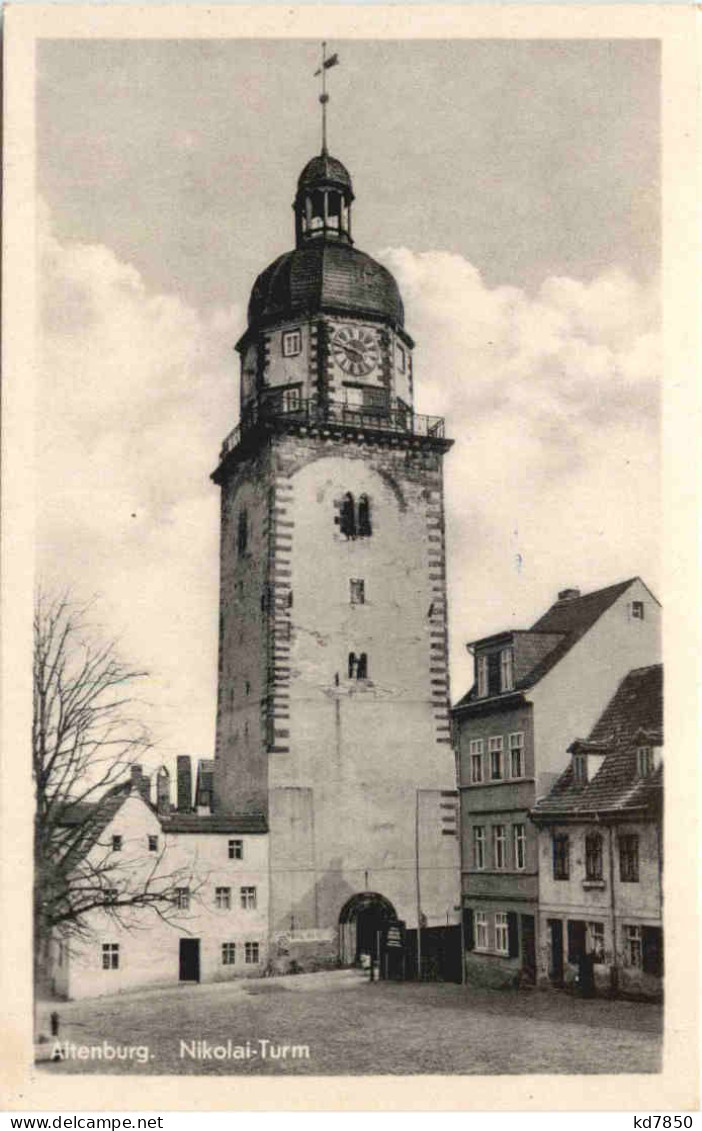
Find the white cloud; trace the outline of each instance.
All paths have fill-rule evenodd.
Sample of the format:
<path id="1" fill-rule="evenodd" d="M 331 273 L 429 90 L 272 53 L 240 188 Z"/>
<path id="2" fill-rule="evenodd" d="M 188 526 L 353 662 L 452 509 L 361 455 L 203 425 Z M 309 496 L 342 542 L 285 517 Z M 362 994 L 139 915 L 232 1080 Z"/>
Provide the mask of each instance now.
<path id="1" fill-rule="evenodd" d="M 235 423 L 235 359 L 232 349 L 242 312 L 231 309 L 204 317 L 174 295 L 150 294 L 136 269 L 119 261 L 107 247 L 59 243 L 44 213 L 41 243 L 42 315 L 42 359 L 37 427 L 39 571 L 60 585 L 71 583 L 79 596 L 99 595 L 105 630 L 120 637 L 125 656 L 137 666 L 147 666 L 153 677 L 144 693 L 154 702 L 149 718 L 169 753 L 189 751 L 211 755 L 216 697 L 218 490 L 209 480 L 223 435 Z"/>
<path id="2" fill-rule="evenodd" d="M 448 433 L 457 441 L 446 462 L 449 569 L 454 695 L 464 692 L 471 679 L 464 642 L 504 627 L 525 627 L 551 603 L 560 588 L 575 585 L 586 591 L 639 573 L 657 590 L 659 579 L 659 401 L 661 377 L 657 282 L 645 287 L 620 269 L 611 269 L 588 284 L 568 278 L 548 278 L 533 297 L 513 287 L 487 288 L 475 267 L 459 256 L 442 252 L 415 253 L 406 249 L 389 249 L 380 256 L 397 277 L 405 302 L 408 328 L 417 339 L 415 385 L 419 411 L 446 415 Z"/>

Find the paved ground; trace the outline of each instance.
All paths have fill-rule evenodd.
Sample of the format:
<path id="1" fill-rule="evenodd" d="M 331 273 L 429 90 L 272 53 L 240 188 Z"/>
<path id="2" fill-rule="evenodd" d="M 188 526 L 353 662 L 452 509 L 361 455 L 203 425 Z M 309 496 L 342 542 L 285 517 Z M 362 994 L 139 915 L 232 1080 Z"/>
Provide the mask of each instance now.
<path id="1" fill-rule="evenodd" d="M 60 1039 L 85 1047 L 148 1048 L 149 1060 L 142 1064 L 143 1050 L 128 1060 L 70 1059 L 41 1066 L 44 1071 L 56 1073 L 119 1072 L 154 1074 L 298 1074 L 315 1075 L 404 1074 L 643 1073 L 660 1071 L 662 1007 L 634 1002 L 575 999 L 562 993 L 482 990 L 442 984 L 368 983 L 352 970 L 236 983 L 156 990 L 47 1007 L 59 1009 L 61 1021 Z M 309 1047 L 308 1059 L 299 1047 Z"/>

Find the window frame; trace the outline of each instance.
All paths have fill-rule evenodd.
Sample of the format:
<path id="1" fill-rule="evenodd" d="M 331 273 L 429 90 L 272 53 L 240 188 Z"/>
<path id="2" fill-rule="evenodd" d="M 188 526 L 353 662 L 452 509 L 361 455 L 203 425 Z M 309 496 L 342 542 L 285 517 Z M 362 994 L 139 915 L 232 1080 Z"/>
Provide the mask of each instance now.
<path id="1" fill-rule="evenodd" d="M 640 924 L 624 924 L 624 951 L 625 965 L 629 967 L 643 970 L 643 932 Z"/>
<path id="2" fill-rule="evenodd" d="M 473 856 L 474 867 L 476 871 L 483 871 L 485 868 L 486 851 L 485 825 L 473 825 L 473 834 L 472 838 Z"/>
<path id="3" fill-rule="evenodd" d="M 111 840 L 113 852 L 119 852 L 123 850 L 123 838 L 122 834 L 112 834 Z"/>
<path id="4" fill-rule="evenodd" d="M 106 971 L 120 969 L 120 943 L 103 943 L 101 952 L 102 958 L 102 969 Z"/>
<path id="5" fill-rule="evenodd" d="M 157 834 L 147 834 L 148 852 L 158 852 L 159 848 L 159 838 Z"/>
<path id="6" fill-rule="evenodd" d="M 260 953 L 260 943 L 257 939 L 253 941 L 246 941 L 244 945 L 244 951 L 245 965 L 259 965 L 261 960 Z"/>
<path id="7" fill-rule="evenodd" d="M 475 942 L 474 949 L 481 951 L 489 951 L 490 948 L 488 912 L 475 910 L 474 913 L 474 932 Z M 483 934 L 484 943 L 480 941 Z"/>
<path id="8" fill-rule="evenodd" d="M 553 880 L 561 882 L 570 880 L 570 838 L 569 834 L 561 833 L 554 833 L 552 837 L 552 856 Z"/>
<path id="9" fill-rule="evenodd" d="M 282 333 L 281 346 L 281 354 L 285 359 L 299 356 L 302 352 L 302 332 L 301 327 L 297 328 L 284 330 Z M 291 342 L 295 342 L 298 347 L 294 349 L 289 349 Z"/>
<path id="10" fill-rule="evenodd" d="M 500 689 L 502 693 L 514 690 L 514 655 L 513 648 L 511 645 L 500 649 Z"/>
<path id="11" fill-rule="evenodd" d="M 365 605 L 365 579 L 361 578 L 349 578 L 349 603 L 352 605 Z"/>
<path id="12" fill-rule="evenodd" d="M 503 871 L 508 870 L 507 861 L 507 826 L 503 823 L 499 823 L 491 826 L 492 832 L 493 869 L 497 871 Z"/>
<path id="13" fill-rule="evenodd" d="M 175 888 L 175 904 L 177 910 L 190 910 L 191 898 L 191 890 L 189 886 L 184 886 Z"/>
<path id="14" fill-rule="evenodd" d="M 637 772 L 640 777 L 647 777 L 651 775 L 655 767 L 655 763 L 654 750 L 652 744 L 646 744 L 637 747 L 636 757 L 637 759 Z"/>
<path id="15" fill-rule="evenodd" d="M 257 910 L 257 887 L 253 885 L 245 885 L 240 887 L 240 907 L 245 910 Z"/>
<path id="16" fill-rule="evenodd" d="M 223 942 L 221 945 L 221 965 L 228 966 L 232 966 L 236 964 L 236 942 Z"/>
<path id="17" fill-rule="evenodd" d="M 469 739 L 469 750 L 470 768 L 471 784 L 475 785 L 484 783 L 484 739 Z M 475 771 L 476 765 L 478 768 L 478 775 Z"/>
<path id="18" fill-rule="evenodd" d="M 603 855 L 603 838 L 601 834 L 597 832 L 590 832 L 585 835 L 585 880 L 593 882 L 602 881 L 604 872 Z"/>
<path id="19" fill-rule="evenodd" d="M 240 838 L 228 838 L 227 852 L 229 860 L 243 860 L 244 856 L 244 841 Z"/>
<path id="20" fill-rule="evenodd" d="M 605 926 L 604 922 L 598 921 L 586 921 L 586 951 L 594 956 L 594 962 L 599 965 L 605 963 Z"/>
<path id="21" fill-rule="evenodd" d="M 516 871 L 524 871 L 526 867 L 527 841 L 526 836 L 526 825 L 521 822 L 513 824 L 514 867 Z M 521 864 L 520 861 L 520 848 L 521 850 Z"/>
<path id="22" fill-rule="evenodd" d="M 231 886 L 215 886 L 215 909 L 220 910 L 231 910 L 232 908 L 231 892 L 232 892 Z"/>
<path id="23" fill-rule="evenodd" d="M 619 875 L 620 883 L 640 883 L 640 868 L 639 835 L 635 833 L 627 833 L 618 835 L 619 853 Z"/>
<path id="24" fill-rule="evenodd" d="M 507 912 L 496 911 L 494 914 L 494 920 L 495 952 L 503 956 L 509 956 L 509 921 Z M 501 938 L 504 938 L 504 945 L 501 945 Z"/>
<path id="25" fill-rule="evenodd" d="M 488 737 L 488 745 L 490 781 L 500 781 L 504 780 L 504 739 L 502 735 Z M 499 768 L 499 773 L 495 773 L 495 767 Z M 494 760 L 497 755 L 497 761 Z"/>
<path id="26" fill-rule="evenodd" d="M 476 672 L 477 694 L 478 698 L 486 698 L 488 695 L 488 681 L 487 658 L 487 654 L 482 654 L 476 657 Z"/>
<path id="27" fill-rule="evenodd" d="M 523 731 L 518 732 L 513 732 L 508 735 L 510 777 L 515 780 L 522 779 L 526 776 L 525 755 L 525 736 Z M 519 757 L 518 765 L 519 772 L 515 773 L 515 752 Z M 518 744 L 514 745 L 512 741 L 516 739 L 520 740 Z"/>

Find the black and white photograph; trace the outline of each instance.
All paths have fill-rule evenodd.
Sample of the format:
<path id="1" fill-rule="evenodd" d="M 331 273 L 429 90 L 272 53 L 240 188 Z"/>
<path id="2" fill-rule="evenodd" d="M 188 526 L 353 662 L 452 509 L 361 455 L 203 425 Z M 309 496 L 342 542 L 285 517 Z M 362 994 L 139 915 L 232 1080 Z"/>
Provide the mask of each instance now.
<path id="1" fill-rule="evenodd" d="M 692 820 L 666 796 L 670 759 L 696 773 L 693 720 L 689 750 L 668 705 L 667 601 L 677 601 L 663 469 L 667 386 L 680 385 L 664 361 L 664 38 L 654 34 L 564 33 L 481 34 L 463 9 L 463 35 L 386 9 L 382 35 L 311 8 L 299 27 L 276 7 L 239 17 L 235 33 L 178 31 L 185 7 L 142 35 L 125 8 L 125 32 L 70 27 L 71 6 L 33 41 L 33 222 L 23 254 L 34 280 L 33 403 L 25 423 L 32 550 L 21 579 L 31 598 L 31 735 L 21 732 L 28 878 L 32 1078 L 46 1097 L 90 1076 L 135 1089 L 158 1077 L 217 1077 L 213 1085 L 275 1077 L 505 1078 L 607 1078 L 610 1097 L 633 1076 L 654 1087 L 669 1047 L 671 966 L 681 977 L 680 936 L 670 925 L 668 840 Z M 692 874 L 675 883 L 677 903 L 695 903 Z M 697 1047 L 689 1020 L 670 1039 Z M 688 985 L 696 997 L 697 954 L 691 947 Z"/>

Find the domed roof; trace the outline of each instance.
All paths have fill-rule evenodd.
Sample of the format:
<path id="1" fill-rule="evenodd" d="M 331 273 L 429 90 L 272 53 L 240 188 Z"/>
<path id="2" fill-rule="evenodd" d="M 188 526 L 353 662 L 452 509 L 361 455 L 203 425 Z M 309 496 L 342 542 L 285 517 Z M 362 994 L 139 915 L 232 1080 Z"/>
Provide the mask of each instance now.
<path id="1" fill-rule="evenodd" d="M 347 244 L 328 241 L 309 241 L 278 258 L 258 276 L 251 293 L 248 310 L 249 327 L 290 315 L 309 316 L 323 310 L 332 311 L 341 310 L 384 319 L 399 327 L 404 326 L 404 308 L 397 284 L 389 271 L 366 254 Z"/>
<path id="2" fill-rule="evenodd" d="M 350 175 L 343 164 L 338 160 L 325 152 L 320 155 L 313 157 L 305 166 L 298 179 L 298 193 L 303 190 L 319 184 L 333 184 L 345 188 L 352 192 L 352 184 Z"/>

